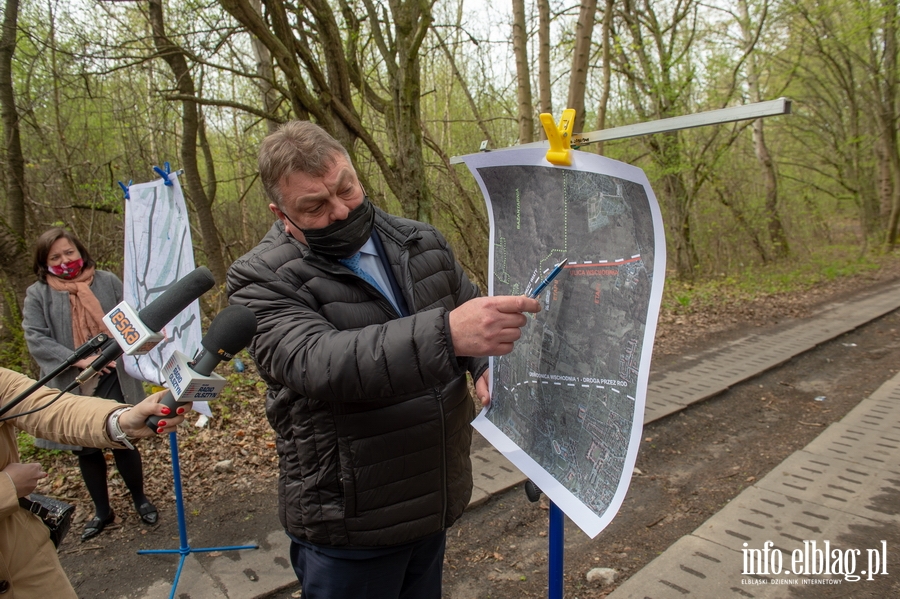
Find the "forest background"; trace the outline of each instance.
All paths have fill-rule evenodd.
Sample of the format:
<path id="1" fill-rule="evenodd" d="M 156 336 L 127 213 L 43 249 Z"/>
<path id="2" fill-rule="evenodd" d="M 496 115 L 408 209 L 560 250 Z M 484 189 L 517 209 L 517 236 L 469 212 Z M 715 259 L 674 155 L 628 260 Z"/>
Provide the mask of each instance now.
<path id="1" fill-rule="evenodd" d="M 0 37 L 0 115 L 3 127 L 0 211 L 0 287 L 2 298 L 0 359 L 5 367 L 32 369 L 21 337 L 20 308 L 25 288 L 32 282 L 31 245 L 38 234 L 55 223 L 73 230 L 86 244 L 102 267 L 121 274 L 124 199 L 120 183 L 153 179 L 153 165 L 182 169 L 198 263 L 207 265 L 221 284 L 229 263 L 255 245 L 274 221 L 257 178 L 256 151 L 261 138 L 290 118 L 315 120 L 346 145 L 371 199 L 387 211 L 435 224 L 448 237 L 465 269 L 487 289 L 488 225 L 483 201 L 471 176 L 449 158 L 486 147 L 499 148 L 541 139 L 538 113 L 576 109 L 576 134 L 787 96 L 793 101 L 793 115 L 594 144 L 583 148 L 645 169 L 663 209 L 669 254 L 665 309 L 685 310 L 720 293 L 770 293 L 896 262 L 900 210 L 900 147 L 898 143 L 898 8 L 895 0 L 586 0 L 580 3 L 545 0 L 476 1 L 450 0 L 5 0 Z M 221 290 L 203 299 L 208 314 L 225 304 Z"/>

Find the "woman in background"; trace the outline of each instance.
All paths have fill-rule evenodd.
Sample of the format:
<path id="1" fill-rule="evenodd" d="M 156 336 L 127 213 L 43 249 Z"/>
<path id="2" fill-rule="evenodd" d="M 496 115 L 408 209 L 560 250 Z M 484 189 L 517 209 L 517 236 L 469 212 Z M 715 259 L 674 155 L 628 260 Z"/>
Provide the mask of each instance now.
<path id="1" fill-rule="evenodd" d="M 86 248 L 74 235 L 56 226 L 42 234 L 36 242 L 33 268 L 38 280 L 27 289 L 23 312 L 23 328 L 28 348 L 44 376 L 65 361 L 75 349 L 98 334 L 108 332 L 101 318 L 123 299 L 123 284 L 114 274 L 97 269 Z M 102 450 L 96 448 L 71 446 L 36 438 L 35 445 L 46 449 L 68 449 L 78 456 L 80 470 L 94 505 L 95 515 L 88 522 L 81 536 L 83 541 L 96 536 L 116 519 L 109 498 L 106 461 Z M 100 371 L 101 376 L 92 378 L 73 393 L 104 398 L 135 405 L 145 397 L 142 384 L 125 372 L 120 358 L 119 363 L 111 362 Z M 157 509 L 144 494 L 142 460 L 137 449 L 118 448 L 112 450 L 117 468 L 131 495 L 136 511 L 145 523 L 152 525 L 158 521 Z M 87 357 L 48 382 L 48 386 L 63 389 L 73 382 L 77 374 L 92 363 L 95 357 Z"/>

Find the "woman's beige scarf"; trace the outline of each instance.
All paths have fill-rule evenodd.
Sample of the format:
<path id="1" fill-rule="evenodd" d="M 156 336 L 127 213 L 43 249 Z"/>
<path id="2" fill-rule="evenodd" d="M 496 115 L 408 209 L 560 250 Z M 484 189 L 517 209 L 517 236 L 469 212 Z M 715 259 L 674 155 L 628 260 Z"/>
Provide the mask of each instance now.
<path id="1" fill-rule="evenodd" d="M 75 277 L 66 281 L 50 273 L 45 279 L 53 290 L 68 292 L 71 311 L 73 341 L 76 349 L 98 334 L 108 332 L 107 327 L 103 324 L 102 319 L 105 313 L 96 297 L 90 289 L 95 271 L 94 267 L 86 267 Z"/>

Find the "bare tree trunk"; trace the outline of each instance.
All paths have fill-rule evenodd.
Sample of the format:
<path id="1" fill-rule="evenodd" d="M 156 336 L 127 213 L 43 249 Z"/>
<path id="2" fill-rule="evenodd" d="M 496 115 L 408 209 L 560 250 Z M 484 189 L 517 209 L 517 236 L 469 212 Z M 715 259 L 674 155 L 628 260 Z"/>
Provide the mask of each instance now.
<path id="1" fill-rule="evenodd" d="M 764 138 L 763 123 L 762 119 L 757 119 L 753 124 L 753 135 L 755 151 L 763 176 L 765 188 L 765 199 L 764 206 L 770 241 L 773 246 L 775 255 L 780 258 L 788 257 L 789 248 L 786 234 L 781 221 L 778 209 L 778 192 L 777 179 L 775 167 Z"/>
<path id="2" fill-rule="evenodd" d="M 857 93 L 848 93 L 845 98 L 842 108 L 846 115 L 847 123 L 846 145 L 851 149 L 845 161 L 847 173 L 845 188 L 857 197 L 861 234 L 863 238 L 863 248 L 868 247 L 869 237 L 881 237 L 887 218 L 887 210 L 882 216 L 879 204 L 879 197 L 885 198 L 889 205 L 892 186 L 890 165 L 882 146 L 883 141 L 874 143 L 878 173 L 875 182 L 871 182 L 865 173 L 868 169 L 861 164 L 868 161 L 867 141 L 869 134 L 864 134 L 862 129 L 869 129 L 861 123 L 861 114 Z"/>
<path id="3" fill-rule="evenodd" d="M 723 189 L 716 187 L 715 192 L 721 203 L 729 209 L 740 227 L 747 235 L 750 239 L 752 245 L 759 255 L 763 264 L 767 264 L 769 260 L 764 244 L 756 230 L 749 224 L 745 214 L 730 198 Z"/>
<path id="4" fill-rule="evenodd" d="M 28 248 L 20 232 L 14 231 L 4 219 L 0 218 L 0 272 L 17 292 L 17 298 L 20 304 L 24 297 L 24 291 L 27 281 L 33 278 L 30 268 L 30 262 L 28 258 Z"/>
<path id="5" fill-rule="evenodd" d="M 12 61 L 16 48 L 19 0 L 6 0 L 2 34 L 0 34 L 0 114 L 4 129 L 4 147 L 7 211 L 6 218 L 0 217 L 0 285 L 2 285 L 0 313 L 0 342 L 7 347 L 8 362 L 4 366 L 27 372 L 30 361 L 21 332 L 21 306 L 24 300 L 24 291 L 29 275 L 28 247 L 25 240 L 26 214 L 25 205 L 27 197 L 24 167 L 25 163 L 21 145 L 19 122 L 12 72 Z"/>
<path id="6" fill-rule="evenodd" d="M 583 0 L 576 27 L 575 38 L 575 46 L 570 77 L 567 107 L 575 110 L 575 117 L 572 132 L 577 133 L 584 132 L 585 112 L 585 96 L 588 70 L 591 52 L 592 36 L 597 5 L 597 0 Z"/>
<path id="7" fill-rule="evenodd" d="M 25 231 L 25 203 L 27 195 L 24 169 L 25 161 L 23 156 L 20 137 L 19 120 L 16 104 L 12 73 L 12 60 L 16 49 L 17 23 L 19 4 L 18 0 L 6 0 L 2 34 L 0 38 L 0 108 L 4 129 L 4 144 L 6 163 L 7 199 L 7 219 L 10 230 L 21 237 Z"/>
<path id="8" fill-rule="evenodd" d="M 161 0 L 149 0 L 149 16 L 153 30 L 154 43 L 160 56 L 170 67 L 176 79 L 176 85 L 182 98 L 182 132 L 181 157 L 190 199 L 196 210 L 202 238 L 202 246 L 206 255 L 208 265 L 218 284 L 224 284 L 226 271 L 222 248 L 212 211 L 214 196 L 208 195 L 204 187 L 200 173 L 197 152 L 198 140 L 202 133 L 201 116 L 196 102 L 189 99 L 196 97 L 193 79 L 183 50 L 167 37 Z M 207 159 L 207 174 L 215 181 L 212 161 Z"/>
<path id="9" fill-rule="evenodd" d="M 667 132 L 655 136 L 651 139 L 650 144 L 657 163 L 666 167 L 661 178 L 663 197 L 668 199 L 668 217 L 670 228 L 675 234 L 673 238 L 675 265 L 678 276 L 692 281 L 699 262 L 699 257 L 694 243 L 691 216 L 691 207 L 695 196 L 689 193 L 683 177 L 682 152 L 677 132 Z"/>
<path id="10" fill-rule="evenodd" d="M 252 51 L 257 62 L 256 68 L 259 79 L 259 87 L 265 112 L 274 117 L 278 106 L 278 94 L 273 84 L 274 74 L 271 52 L 256 36 L 251 34 L 250 39 Z M 267 118 L 266 123 L 267 131 L 272 134 L 277 128 L 278 122 L 273 118 Z M 262 13 L 260 0 L 249 0 L 250 5 L 261 17 Z"/>
<path id="11" fill-rule="evenodd" d="M 21 309 L 24 299 L 24 292 L 30 279 L 29 264 L 27 249 L 21 231 L 14 231 L 1 216 L 0 219 L 0 291 L 0 346 L 6 346 L 4 367 L 15 369 L 27 373 L 32 364 L 21 333 Z"/>
<path id="12" fill-rule="evenodd" d="M 622 0 L 615 5 L 624 23 L 622 43 L 616 43 L 618 68 L 625 76 L 634 110 L 642 120 L 659 119 L 675 116 L 684 105 L 682 77 L 672 66 L 675 54 L 685 51 L 674 43 L 683 24 L 689 30 L 694 7 L 692 2 L 680 3 L 678 12 L 669 16 L 668 22 L 660 22 L 651 3 Z M 647 136 L 646 141 L 659 176 L 664 218 L 668 220 L 667 239 L 673 247 L 674 264 L 679 278 L 692 279 L 699 261 L 692 235 L 691 208 L 696 195 L 696 186 L 689 190 L 685 178 L 687 171 L 678 131 Z M 685 43 L 691 42 L 693 38 L 689 36 Z"/>
<path id="13" fill-rule="evenodd" d="M 539 79 L 540 113 L 552 113 L 551 73 L 550 62 L 550 11 L 549 0 L 537 0 L 539 16 L 538 38 L 539 42 L 539 55 L 538 59 Z M 541 138 L 545 139 L 546 135 L 541 128 Z"/>
<path id="14" fill-rule="evenodd" d="M 877 164 L 877 191 L 878 197 L 875 214 L 871 214 L 862 206 L 862 217 L 864 220 L 864 228 L 867 232 L 871 232 L 870 225 L 873 217 L 881 221 L 887 222 L 891 211 L 891 204 L 893 184 L 889 157 L 889 149 L 885 147 L 885 139 L 876 144 L 875 148 Z"/>
<path id="15" fill-rule="evenodd" d="M 534 124 L 530 72 L 527 53 L 527 35 L 524 0 L 513 0 L 513 23 L 512 34 L 517 76 L 517 90 L 518 108 L 517 112 L 518 130 L 518 139 L 520 144 L 531 143 L 534 139 Z"/>
<path id="16" fill-rule="evenodd" d="M 396 53 L 393 57 L 396 76 L 392 78 L 391 107 L 386 114 L 388 126 L 394 134 L 389 137 L 396 163 L 396 171 L 400 189 L 399 197 L 405 216 L 429 223 L 433 222 L 433 196 L 426 180 L 421 119 L 421 77 L 419 55 L 421 44 L 433 20 L 431 9 L 433 2 L 423 2 L 416 0 L 407 0 L 403 2 L 392 2 L 391 7 L 395 30 Z"/>
<path id="17" fill-rule="evenodd" d="M 467 81 L 458 68 L 455 57 L 444 40 L 437 31 L 433 31 L 450 65 L 454 77 L 459 84 L 465 96 L 474 117 L 477 125 L 487 141 L 490 148 L 495 149 L 497 146 L 482 114 L 472 94 Z"/>
<path id="18" fill-rule="evenodd" d="M 897 38 L 898 28 L 897 24 L 898 12 L 896 0 L 883 0 L 884 14 L 884 73 L 882 83 L 880 122 L 884 142 L 883 146 L 886 150 L 892 176 L 891 209 L 887 224 L 884 241 L 884 250 L 891 251 L 897 243 L 900 224 L 900 156 L 897 144 L 897 87 L 898 80 L 897 67 Z"/>
<path id="19" fill-rule="evenodd" d="M 876 237 L 883 243 L 887 215 L 880 215 L 878 198 L 885 205 L 890 205 L 893 185 L 889 155 L 897 150 L 889 148 L 891 141 L 884 134 L 883 93 L 885 41 L 883 37 L 882 22 L 870 21 L 876 13 L 874 3 L 866 3 L 867 14 L 853 14 L 852 27 L 847 30 L 843 12 L 823 14 L 811 5 L 796 1 L 793 5 L 798 20 L 790 24 L 802 43 L 802 60 L 809 59 L 810 64 L 799 70 L 799 83 L 810 91 L 805 102 L 810 108 L 809 117 L 801 116 L 799 121 L 820 140 L 813 149 L 812 161 L 818 159 L 827 166 L 829 178 L 857 201 L 865 248 L 869 237 Z M 874 141 L 876 163 L 873 168 L 870 145 Z M 868 48 L 868 57 L 861 49 Z"/>
<path id="20" fill-rule="evenodd" d="M 79 190 L 75 178 L 75 168 L 73 164 L 73 149 L 68 144 L 63 114 L 64 108 L 61 93 L 61 81 L 64 77 L 58 67 L 57 44 L 55 33 L 55 16 L 50 5 L 47 12 L 48 37 L 47 42 L 52 82 L 52 102 L 53 124 L 46 127 L 39 123 L 36 116 L 28 121 L 38 136 L 41 143 L 54 158 L 62 187 L 59 193 L 75 204 L 80 197 Z M 96 248 L 92 225 L 95 212 L 91 209 L 90 214 L 91 222 L 87 229 L 76 231 L 80 238 L 88 247 Z M 94 203 L 84 202 L 88 206 Z"/>
<path id="21" fill-rule="evenodd" d="M 886 251 L 892 251 L 898 242 L 898 230 L 900 230 L 900 185 L 896 182 L 900 181 L 900 162 L 895 151 L 891 157 L 891 170 L 893 174 L 894 184 L 892 192 L 892 201 L 891 210 L 887 222 L 884 245 Z M 894 130 L 894 142 L 896 145 L 896 130 Z"/>
<path id="22" fill-rule="evenodd" d="M 782 224 L 778 210 L 778 182 L 774 163 L 765 141 L 763 119 L 756 119 L 753 124 L 753 139 L 755 152 L 764 182 L 765 194 L 764 206 L 770 240 L 776 257 L 785 258 L 789 252 L 787 237 Z M 760 23 L 752 23 L 747 0 L 738 0 L 739 18 L 747 61 L 747 80 L 748 90 L 752 101 L 759 102 L 763 99 L 760 89 L 758 68 L 755 55 L 752 51 L 759 30 L 763 27 L 768 7 L 767 3 L 763 3 Z"/>
<path id="23" fill-rule="evenodd" d="M 611 64 L 612 22 L 614 3 L 615 0 L 606 0 L 602 24 L 602 70 L 603 84 L 600 102 L 598 107 L 597 124 L 596 130 L 601 131 L 606 128 L 606 121 L 611 83 Z M 596 148 L 596 152 L 601 155 L 604 153 L 604 141 L 599 141 Z"/>

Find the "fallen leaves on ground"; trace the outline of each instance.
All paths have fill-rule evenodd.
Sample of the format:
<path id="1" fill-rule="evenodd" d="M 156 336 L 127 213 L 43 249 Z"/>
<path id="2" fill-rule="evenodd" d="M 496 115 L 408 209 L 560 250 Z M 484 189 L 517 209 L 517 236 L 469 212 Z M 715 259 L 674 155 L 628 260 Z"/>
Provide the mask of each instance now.
<path id="1" fill-rule="evenodd" d="M 202 429 L 194 426 L 200 414 L 191 413 L 177 433 L 178 460 L 181 474 L 183 496 L 191 498 L 190 509 L 202 510 L 203 500 L 230 495 L 236 489 L 259 489 L 266 485 L 275 486 L 278 468 L 274 434 L 265 417 L 264 404 L 264 387 L 248 357 L 243 357 L 247 368 L 243 373 L 236 373 L 230 364 L 219 368 L 220 374 L 228 378 L 228 385 L 220 398 L 209 404 L 214 415 Z M 36 492 L 53 496 L 78 505 L 75 522 L 83 522 L 93 515 L 93 508 L 78 467 L 77 458 L 68 451 L 40 451 L 37 455 L 49 476 L 40 482 Z M 170 443 L 168 435 L 142 440 L 137 446 L 141 452 L 144 471 L 145 494 L 160 510 L 174 506 L 174 481 Z M 113 509 L 120 514 L 130 514 L 133 509 L 128 491 L 116 470 L 112 452 L 107 450 L 105 454 L 108 463 L 109 487 Z M 231 460 L 231 468 L 226 472 L 215 472 L 216 463 Z"/>

